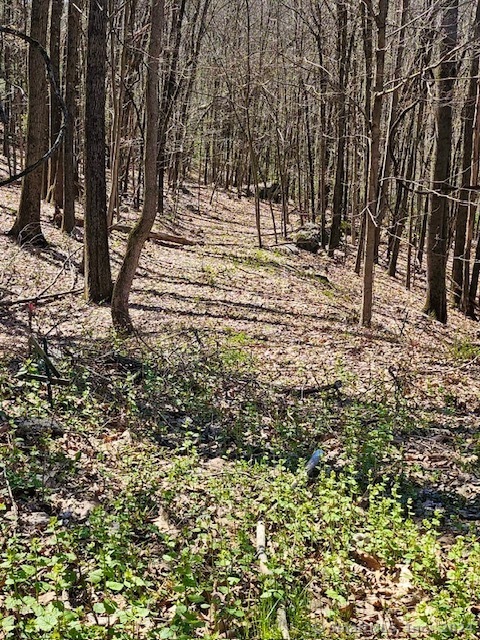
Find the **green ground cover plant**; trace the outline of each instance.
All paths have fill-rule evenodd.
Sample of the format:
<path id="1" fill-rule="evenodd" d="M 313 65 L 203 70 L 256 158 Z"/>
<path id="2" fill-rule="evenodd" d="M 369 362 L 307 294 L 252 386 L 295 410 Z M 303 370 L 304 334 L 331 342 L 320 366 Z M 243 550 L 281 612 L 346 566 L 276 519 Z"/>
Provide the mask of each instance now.
<path id="1" fill-rule="evenodd" d="M 480 591 L 480 546 L 472 528 L 440 509 L 424 514 L 417 507 L 419 490 L 404 459 L 401 438 L 423 428 L 419 411 L 386 387 L 362 398 L 349 393 L 348 382 L 302 398 L 262 378 L 245 336 L 229 331 L 223 339 L 211 340 L 200 334 L 147 350 L 117 341 L 102 343 L 63 359 L 60 366 L 72 385 L 55 389 L 52 407 L 42 383 L 15 378 L 19 363 L 4 363 L 0 383 L 3 429 L 0 452 L 3 485 L 0 496 L 0 635 L 6 639 L 92 639 L 169 638 L 173 640 L 233 638 L 271 640 L 283 638 L 277 619 L 279 611 L 285 611 L 291 639 L 351 638 L 367 632 L 374 637 L 470 638 L 478 638 L 478 599 Z M 266 532 L 266 573 L 261 573 L 254 530 L 263 521 Z M 304 467 L 312 452 L 320 448 L 325 451 L 315 472 L 308 476 Z M 27 373 L 38 371 L 33 359 L 21 365 Z"/>

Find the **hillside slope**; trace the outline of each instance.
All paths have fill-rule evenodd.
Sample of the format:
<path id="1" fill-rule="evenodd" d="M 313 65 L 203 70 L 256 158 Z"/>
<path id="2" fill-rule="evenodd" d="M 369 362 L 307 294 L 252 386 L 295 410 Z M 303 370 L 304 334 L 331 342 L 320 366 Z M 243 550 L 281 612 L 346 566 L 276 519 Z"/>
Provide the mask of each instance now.
<path id="1" fill-rule="evenodd" d="M 381 267 L 376 269 L 374 318 L 371 331 L 357 327 L 361 280 L 352 270 L 352 249 L 331 261 L 323 255 L 314 256 L 303 251 L 298 257 L 276 254 L 269 207 L 263 206 L 265 249 L 256 249 L 253 201 L 215 192 L 212 200 L 210 190 L 190 185 L 190 192 L 169 203 L 167 222 L 158 222 L 158 230 L 174 231 L 200 241 L 202 245 L 191 247 L 162 246 L 154 240 L 147 243 L 135 282 L 131 299 L 133 320 L 141 335 L 154 337 L 194 329 L 214 334 L 229 331 L 244 332 L 255 355 L 266 361 L 279 379 L 306 385 L 329 380 L 337 367 L 344 367 L 365 386 L 373 379 L 392 380 L 387 368 L 394 368 L 400 375 L 407 374 L 416 391 L 434 384 L 458 385 L 459 400 L 475 402 L 480 364 L 476 359 L 467 366 L 456 367 L 455 353 L 468 343 L 474 351 L 480 344 L 478 326 L 451 309 L 446 328 L 421 314 L 424 297 L 424 276 L 417 275 L 412 292 L 405 291 L 401 281 L 389 278 Z M 15 350 L 25 344 L 26 311 L 23 305 L 8 306 L 8 301 L 80 289 L 84 281 L 78 269 L 81 259 L 81 229 L 75 239 L 64 238 L 50 223 L 54 213 L 44 204 L 45 232 L 51 244 L 47 251 L 21 251 L 4 236 L 0 237 L 3 260 L 1 273 L 3 330 L 1 341 L 7 352 L 12 351 L 11 336 L 16 335 Z M 86 339 L 108 335 L 111 325 L 108 307 L 96 308 L 83 303 L 81 295 L 68 295 L 39 304 L 34 316 L 39 331 L 64 340 Z M 11 226 L 19 194 L 17 186 L 2 190 L 0 225 L 6 231 Z M 115 269 L 122 255 L 126 233 L 112 233 L 112 257 Z M 125 210 L 122 214 L 125 223 L 135 218 L 135 212 Z M 330 285 L 322 279 L 327 269 Z M 277 229 L 281 222 L 276 209 Z M 292 219 L 293 228 L 299 221 Z"/>
<path id="2" fill-rule="evenodd" d="M 151 240 L 145 247 L 131 297 L 132 318 L 138 333 L 125 342 L 112 335 L 109 308 L 87 305 L 81 296 L 81 229 L 68 239 L 51 225 L 52 210 L 44 204 L 44 232 L 51 244 L 45 251 L 20 249 L 1 236 L 0 317 L 1 376 L 0 453 L 5 462 L 0 507 L 6 514 L 0 526 L 0 626 L 6 638 L 184 638 L 285 638 L 284 618 L 292 638 L 378 637 L 383 633 L 430 638 L 478 638 L 480 485 L 478 460 L 480 411 L 480 342 L 477 325 L 452 310 L 446 327 L 421 314 L 425 283 L 418 273 L 411 292 L 376 268 L 374 323 L 369 330 L 357 326 L 361 281 L 354 273 L 352 248 L 330 260 L 324 255 L 277 253 L 269 206 L 262 207 L 265 248 L 256 248 L 253 201 L 189 185 L 177 200 L 168 199 L 167 221 L 159 221 L 156 230 L 178 233 L 198 241 L 196 246 L 167 246 Z M 30 328 L 39 339 L 46 337 L 48 349 L 70 385 L 54 388 L 51 402 L 45 386 L 30 377 L 45 374 L 42 363 L 28 357 L 29 318 L 26 301 L 38 296 Z M 20 189 L 13 187 L 0 191 L 0 225 L 6 232 L 12 223 Z M 111 249 L 115 272 L 125 245 L 125 232 L 113 231 Z M 254 532 L 262 520 L 267 528 L 266 559 L 259 551 Z M 321 447 L 320 464 L 310 478 L 305 475 L 304 462 Z M 136 213 L 124 207 L 121 224 L 131 224 Z"/>

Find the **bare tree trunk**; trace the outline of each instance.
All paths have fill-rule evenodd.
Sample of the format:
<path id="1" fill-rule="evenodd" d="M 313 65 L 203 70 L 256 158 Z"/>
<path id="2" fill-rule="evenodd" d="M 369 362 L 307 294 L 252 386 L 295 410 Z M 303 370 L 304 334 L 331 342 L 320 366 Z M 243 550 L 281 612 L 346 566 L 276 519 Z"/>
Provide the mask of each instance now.
<path id="1" fill-rule="evenodd" d="M 117 220 L 118 218 L 118 209 L 120 202 L 120 197 L 119 190 L 120 182 L 121 144 L 122 131 L 124 122 L 124 105 L 125 81 L 127 61 L 127 39 L 130 3 L 126 3 L 122 11 L 122 36 L 118 84 L 118 96 L 115 80 L 115 67 L 112 68 L 112 88 L 114 93 L 113 100 L 114 113 L 113 114 L 112 132 L 111 167 L 111 187 L 108 205 L 107 220 L 109 226 L 113 223 L 114 210 L 117 209 Z M 111 41 L 112 50 L 114 48 L 113 35 Z"/>
<path id="2" fill-rule="evenodd" d="M 422 267 L 425 248 L 426 235 L 429 210 L 430 203 L 428 198 L 425 198 L 424 209 L 421 217 L 420 224 L 419 237 L 417 250 L 416 261 L 418 268 Z"/>
<path id="3" fill-rule="evenodd" d="M 30 44 L 28 58 L 28 77 L 29 81 L 26 166 L 32 165 L 41 158 L 45 151 L 45 133 L 47 126 L 47 117 L 46 98 L 47 90 L 45 68 L 43 59 L 37 48 Z M 40 213 L 43 169 L 41 165 L 23 178 L 20 202 L 15 223 L 9 233 L 21 245 L 29 243 L 44 247 L 47 243 L 41 231 Z M 31 13 L 30 36 L 36 40 L 45 47 L 47 31 L 48 13 L 48 0 L 33 0 Z"/>
<path id="4" fill-rule="evenodd" d="M 259 177 L 258 156 L 255 149 L 252 127 L 252 83 L 251 60 L 251 25 L 250 0 L 246 0 L 247 22 L 247 70 L 245 102 L 246 133 L 249 151 L 250 165 L 253 174 L 255 203 L 255 217 L 258 243 L 258 247 L 262 248 L 261 218 L 260 213 L 259 182 Z"/>
<path id="5" fill-rule="evenodd" d="M 51 5 L 49 44 L 49 52 L 53 71 L 60 88 L 60 29 L 63 5 L 63 0 L 52 0 Z M 63 197 L 62 188 L 56 188 L 57 168 L 61 161 L 61 147 L 52 154 L 49 159 L 48 170 L 47 199 L 58 207 L 63 207 Z M 50 86 L 50 146 L 53 146 L 59 131 L 61 123 L 61 109 L 56 94 Z"/>
<path id="6" fill-rule="evenodd" d="M 475 214 L 475 209 L 472 205 L 472 197 L 468 189 L 462 189 L 460 193 L 460 202 L 458 206 L 455 234 L 454 257 L 452 275 L 453 301 L 456 306 L 461 306 L 465 312 L 468 306 L 467 302 L 469 285 L 471 247 Z M 473 156 L 474 148 L 474 139 L 478 139 L 478 133 L 475 137 L 475 120 L 478 107 L 478 86 L 479 54 L 475 50 L 472 54 L 468 94 L 464 107 L 463 118 L 463 136 L 462 185 L 467 188 L 478 176 L 474 175 L 477 171 L 478 163 Z M 474 40 L 478 41 L 480 37 L 480 0 L 477 3 L 474 25 Z M 466 281 L 464 286 L 464 277 Z"/>
<path id="7" fill-rule="evenodd" d="M 67 44 L 65 81 L 65 100 L 69 118 L 66 129 L 63 148 L 64 152 L 63 162 L 64 202 L 62 221 L 62 232 L 71 233 L 75 226 L 75 171 L 74 142 L 75 124 L 77 113 L 77 95 L 80 32 L 80 19 L 83 6 L 83 0 L 69 0 L 68 9 Z"/>
<path id="8" fill-rule="evenodd" d="M 447 323 L 446 267 L 448 248 L 448 233 L 449 203 L 447 198 L 450 169 L 452 138 L 452 101 L 456 75 L 456 64 L 453 53 L 457 39 L 458 0 L 445 0 L 442 18 L 442 39 L 440 47 L 440 56 L 442 60 L 438 70 L 437 81 L 438 100 L 436 111 L 437 140 L 431 199 L 431 208 L 427 231 L 427 295 L 424 311 L 443 323 Z"/>
<path id="9" fill-rule="evenodd" d="M 471 247 L 473 240 L 476 213 L 477 209 L 477 202 L 471 197 L 467 227 L 465 271 L 463 282 L 463 295 L 462 308 L 468 317 L 475 318 L 475 300 L 477 293 L 478 284 L 480 269 L 480 241 L 477 245 L 475 257 L 470 282 L 470 263 Z M 471 174 L 471 179 L 473 184 L 477 184 L 480 171 L 480 80 L 477 80 L 477 93 L 474 123 L 474 131 Z"/>
<path id="10" fill-rule="evenodd" d="M 106 213 L 105 127 L 105 109 L 106 93 L 105 89 L 106 67 L 106 45 L 107 5 L 106 0 L 89 0 L 86 82 L 85 125 L 85 246 L 85 295 L 88 300 L 97 303 L 111 299 L 112 285 L 108 245 L 108 233 Z"/>
<path id="11" fill-rule="evenodd" d="M 178 94 L 178 64 L 180 49 L 182 38 L 182 26 L 185 18 L 186 0 L 180 0 L 172 5 L 172 22 L 168 45 L 169 56 L 169 62 L 167 72 L 167 76 L 164 83 L 161 99 L 160 122 L 158 133 L 158 157 L 157 162 L 159 167 L 158 178 L 158 213 L 163 214 L 164 190 L 164 174 L 167 167 L 167 129 Z"/>
<path id="12" fill-rule="evenodd" d="M 337 137 L 336 160 L 335 178 L 333 200 L 333 212 L 328 251 L 328 257 L 334 257 L 334 250 L 340 245 L 341 229 L 341 224 L 344 202 L 343 196 L 344 192 L 345 152 L 345 140 L 347 120 L 346 105 L 346 95 L 344 90 L 347 73 L 347 58 L 348 54 L 347 39 L 347 12 L 346 3 L 342 0 L 337 0 L 336 6 L 337 16 L 337 57 L 339 72 L 339 78 L 338 83 L 340 87 L 337 98 Z"/>
<path id="13" fill-rule="evenodd" d="M 379 223 L 376 230 L 375 253 L 375 263 L 378 264 L 378 257 L 380 242 L 380 229 L 387 210 L 388 198 L 390 187 L 388 179 L 390 175 L 392 163 L 391 153 L 386 152 L 390 143 L 391 128 L 395 121 L 397 113 L 399 98 L 399 88 L 395 88 L 392 94 L 387 126 L 388 126 L 387 134 L 385 142 L 385 150 L 382 171 L 383 182 L 380 188 L 380 194 L 378 218 Z M 401 21 L 399 33 L 399 40 L 396 58 L 394 76 L 396 82 L 401 78 L 405 45 L 405 28 L 410 0 L 401 0 Z"/>
<path id="14" fill-rule="evenodd" d="M 151 20 L 148 59 L 146 98 L 145 180 L 145 191 L 143 211 L 141 217 L 128 237 L 126 253 L 115 284 L 112 300 L 112 320 L 115 328 L 119 331 L 128 332 L 132 331 L 133 327 L 129 314 L 128 305 L 131 288 L 143 246 L 151 230 L 157 214 L 159 192 L 157 186 L 157 154 L 159 119 L 159 79 L 160 57 L 162 50 L 162 39 L 164 20 L 164 0 L 152 0 L 151 9 Z"/>
<path id="15" fill-rule="evenodd" d="M 314 223 L 316 220 L 316 205 L 315 184 L 314 165 L 313 148 L 310 119 L 309 96 L 304 83 L 303 86 L 305 105 L 305 116 L 306 138 L 307 147 L 308 167 L 308 175 L 310 194 L 310 201 L 311 211 L 310 218 Z"/>
<path id="16" fill-rule="evenodd" d="M 362 326 L 370 327 L 372 314 L 374 263 L 376 229 L 378 222 L 377 209 L 378 183 L 380 164 L 380 139 L 381 135 L 380 128 L 382 111 L 386 38 L 386 19 L 388 11 L 388 0 L 379 0 L 378 13 L 375 17 L 377 28 L 377 40 L 375 74 L 375 95 L 373 103 L 371 122 L 371 140 L 367 200 L 365 250 L 363 281 L 363 292 L 360 321 Z M 370 2 L 369 11 L 373 10 Z"/>
<path id="17" fill-rule="evenodd" d="M 362 37 L 365 65 L 365 108 L 366 122 L 364 135 L 368 138 L 370 124 L 371 112 L 373 65 L 373 28 L 374 12 L 370 2 L 367 9 L 367 2 L 361 2 L 359 7 L 362 26 Z M 364 207 L 361 214 L 359 241 L 356 258 L 355 269 L 355 274 L 360 275 L 362 264 L 362 260 L 365 249 L 366 219 L 367 214 L 366 207 Z M 364 191 L 362 201 L 364 204 L 368 199 L 368 181 L 369 177 L 368 174 L 364 186 Z M 371 149 L 367 146 L 365 162 L 365 166 L 370 166 L 370 161 Z"/>

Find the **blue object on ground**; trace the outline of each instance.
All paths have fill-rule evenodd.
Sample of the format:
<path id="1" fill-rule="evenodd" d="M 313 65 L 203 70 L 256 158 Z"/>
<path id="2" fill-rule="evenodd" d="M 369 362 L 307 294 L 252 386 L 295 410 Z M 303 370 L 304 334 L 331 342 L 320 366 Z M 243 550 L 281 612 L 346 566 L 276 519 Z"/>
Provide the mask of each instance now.
<path id="1" fill-rule="evenodd" d="M 306 469 L 307 475 L 311 475 L 312 473 L 319 463 L 321 459 L 324 455 L 324 451 L 320 449 L 317 449 L 312 455 L 308 462 L 306 466 Z"/>

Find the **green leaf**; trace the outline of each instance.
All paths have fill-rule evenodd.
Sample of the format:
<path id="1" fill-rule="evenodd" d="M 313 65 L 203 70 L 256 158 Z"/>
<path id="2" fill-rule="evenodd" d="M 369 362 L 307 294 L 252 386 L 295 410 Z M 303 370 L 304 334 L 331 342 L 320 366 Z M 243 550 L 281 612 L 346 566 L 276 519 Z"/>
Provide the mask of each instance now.
<path id="1" fill-rule="evenodd" d="M 178 604 L 176 607 L 176 614 L 180 615 L 184 615 L 187 611 L 187 607 L 186 606 L 182 604 Z"/>
<path id="2" fill-rule="evenodd" d="M 105 608 L 106 614 L 111 615 L 117 611 L 117 604 L 112 601 L 107 599 L 103 602 Z"/>
<path id="3" fill-rule="evenodd" d="M 2 629 L 7 632 L 12 631 L 15 627 L 15 623 L 16 621 L 14 616 L 9 616 L 5 618 L 1 621 L 1 623 Z"/>
<path id="4" fill-rule="evenodd" d="M 38 630 L 48 632 L 52 630 L 56 625 L 58 620 L 57 616 L 56 616 L 51 613 L 46 613 L 39 617 L 35 620 L 35 624 Z"/>
<path id="5" fill-rule="evenodd" d="M 174 556 L 173 556 L 169 554 L 164 554 L 162 557 L 163 560 L 168 563 L 168 562 L 172 562 L 175 559 Z M 169 630 L 168 630 L 169 632 L 171 631 Z"/>
<path id="6" fill-rule="evenodd" d="M 189 601 L 193 603 L 199 603 L 204 602 L 204 597 L 198 594 L 192 594 L 187 596 Z"/>
<path id="7" fill-rule="evenodd" d="M 117 592 L 121 591 L 123 589 L 124 585 L 125 584 L 113 581 L 107 581 L 106 583 L 106 587 L 111 590 Z"/>
<path id="8" fill-rule="evenodd" d="M 104 575 L 104 573 L 102 569 L 97 569 L 92 571 L 91 571 L 88 576 L 88 581 L 92 583 L 93 584 L 98 584 L 103 579 Z"/>
<path id="9" fill-rule="evenodd" d="M 101 615 L 105 613 L 105 607 L 103 602 L 98 602 L 93 605 L 93 611 L 96 613 Z"/>

